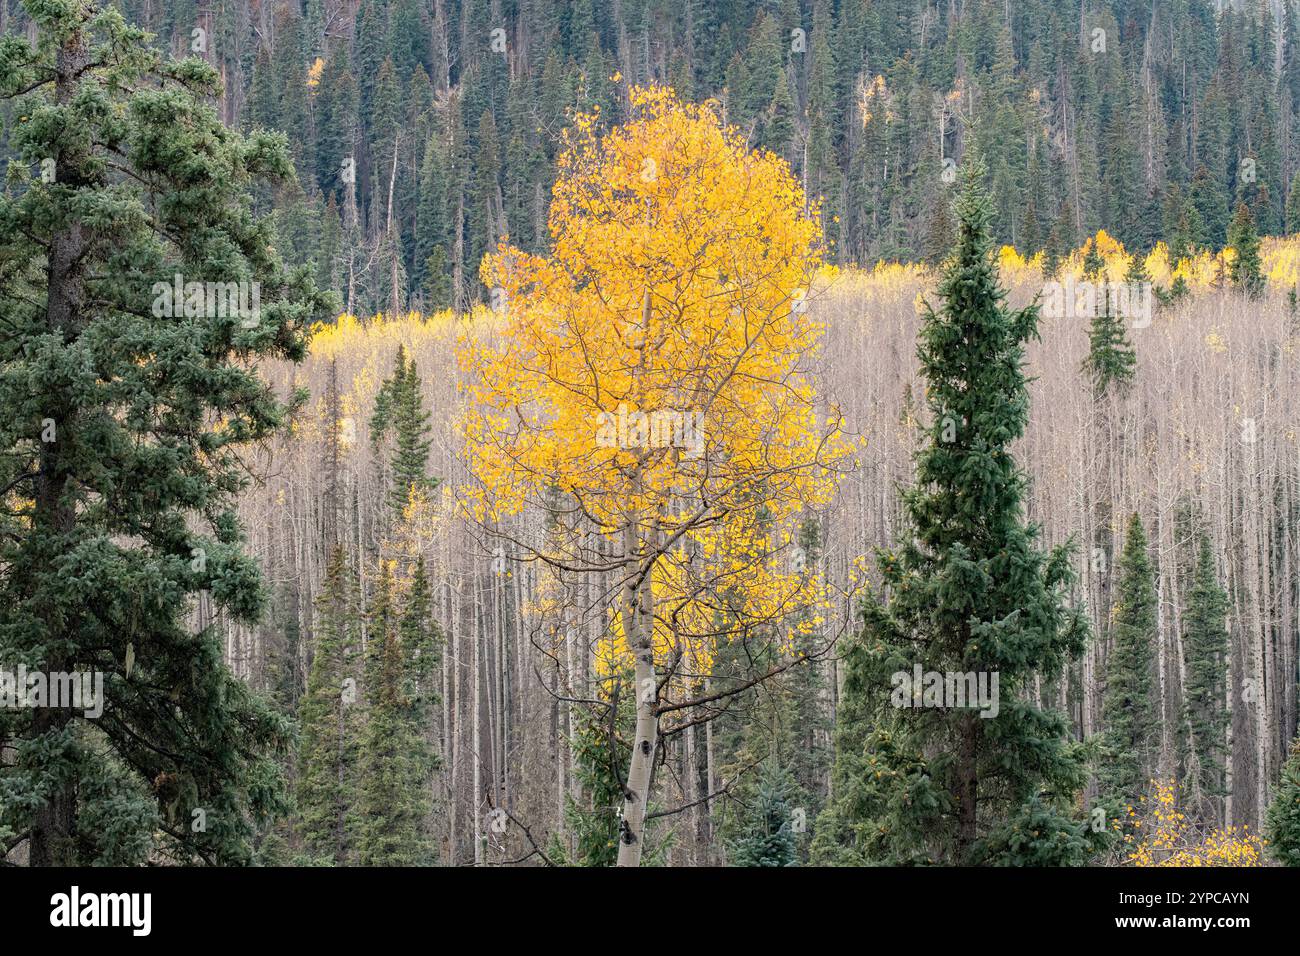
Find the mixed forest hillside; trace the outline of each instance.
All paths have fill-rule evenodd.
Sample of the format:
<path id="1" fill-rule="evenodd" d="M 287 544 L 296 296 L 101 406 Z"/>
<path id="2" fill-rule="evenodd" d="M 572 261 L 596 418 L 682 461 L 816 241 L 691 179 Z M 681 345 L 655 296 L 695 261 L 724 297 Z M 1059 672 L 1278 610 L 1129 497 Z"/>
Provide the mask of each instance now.
<path id="1" fill-rule="evenodd" d="M 339 0 L 0 0 L 0 149 L 8 162 L 0 220 L 0 855 L 12 865 L 1274 866 L 1300 860 L 1300 9 L 1285 0 L 944 0 Z M 17 671 L 102 680 L 95 708 L 6 695 Z"/>

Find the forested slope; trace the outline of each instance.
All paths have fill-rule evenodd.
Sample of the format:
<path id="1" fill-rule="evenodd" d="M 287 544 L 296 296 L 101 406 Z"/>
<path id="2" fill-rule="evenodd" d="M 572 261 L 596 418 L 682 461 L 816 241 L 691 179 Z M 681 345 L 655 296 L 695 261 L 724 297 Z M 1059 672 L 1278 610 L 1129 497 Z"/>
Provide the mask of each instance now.
<path id="1" fill-rule="evenodd" d="M 222 78 L 221 114 L 231 126 L 284 129 L 293 147 L 300 188 L 271 196 L 286 257 L 316 263 L 321 283 L 344 291 L 350 311 L 461 308 L 484 299 L 477 266 L 501 234 L 528 251 L 541 250 L 560 131 L 574 112 L 598 107 L 611 123 L 627 116 L 626 83 L 664 82 L 689 101 L 718 98 L 724 119 L 743 130 L 749 142 L 786 158 L 810 197 L 823 197 L 826 237 L 837 262 L 870 265 L 878 259 L 936 258 L 950 224 L 942 187 L 971 141 L 985 146 L 995 206 L 994 236 L 1020 249 L 1062 255 L 1103 227 L 1132 250 L 1165 238 L 1179 255 L 1191 245 L 1223 246 L 1234 207 L 1244 200 L 1264 235 L 1297 228 L 1291 184 L 1300 165 L 1299 14 L 1283 0 L 1099 0 L 1090 3 L 898 0 L 630 0 L 613 4 L 586 0 L 303 0 L 125 1 L 120 8 L 173 52 L 203 56 Z M 5 0 L 0 29 L 22 30 L 25 16 Z"/>

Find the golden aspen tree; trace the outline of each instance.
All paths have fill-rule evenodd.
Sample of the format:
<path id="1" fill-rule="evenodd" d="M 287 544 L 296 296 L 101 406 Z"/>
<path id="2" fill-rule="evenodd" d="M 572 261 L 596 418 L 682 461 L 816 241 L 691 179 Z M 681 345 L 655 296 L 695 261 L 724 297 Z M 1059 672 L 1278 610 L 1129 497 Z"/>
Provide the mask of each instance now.
<path id="1" fill-rule="evenodd" d="M 467 384 L 462 426 L 472 482 L 467 499 L 476 520 L 488 522 L 533 508 L 573 528 L 561 553 L 517 539 L 515 549 L 566 572 L 610 573 L 617 583 L 607 638 L 596 663 L 633 671 L 636 725 L 620 823 L 619 865 L 638 865 L 661 716 L 690 708 L 689 694 L 707 675 L 719 639 L 789 640 L 791 628 L 814 627 L 821 617 L 797 613 L 821 602 L 821 580 L 800 563 L 791 537 L 802 510 L 829 501 L 837 463 L 847 451 L 833 407 L 815 401 L 813 361 L 823 330 L 807 311 L 808 295 L 820 262 L 820 221 L 782 159 L 747 149 L 742 136 L 721 123 L 712 105 L 684 105 L 665 87 L 630 89 L 630 122 L 602 134 L 597 113 L 578 116 L 565 137 L 548 222 L 552 245 L 550 256 L 529 255 L 504 243 L 483 262 L 481 275 L 499 312 L 492 331 L 465 338 L 460 355 Z"/>

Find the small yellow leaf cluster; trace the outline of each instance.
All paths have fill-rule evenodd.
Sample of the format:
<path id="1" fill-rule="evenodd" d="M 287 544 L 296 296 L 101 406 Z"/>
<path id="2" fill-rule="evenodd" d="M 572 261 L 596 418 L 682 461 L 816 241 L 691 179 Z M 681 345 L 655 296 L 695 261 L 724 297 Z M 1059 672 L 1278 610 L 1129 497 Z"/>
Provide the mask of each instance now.
<path id="1" fill-rule="evenodd" d="M 1136 808 L 1130 807 L 1128 813 L 1134 829 L 1142 834 L 1142 840 L 1131 848 L 1125 860 L 1128 865 L 1162 867 L 1250 867 L 1263 865 L 1263 841 L 1246 827 L 1213 828 L 1203 832 L 1193 825 L 1178 807 L 1175 784 L 1171 781 L 1153 781 L 1154 795 L 1145 810 L 1145 828 Z M 1124 839 L 1132 845 L 1135 838 L 1131 835 Z"/>

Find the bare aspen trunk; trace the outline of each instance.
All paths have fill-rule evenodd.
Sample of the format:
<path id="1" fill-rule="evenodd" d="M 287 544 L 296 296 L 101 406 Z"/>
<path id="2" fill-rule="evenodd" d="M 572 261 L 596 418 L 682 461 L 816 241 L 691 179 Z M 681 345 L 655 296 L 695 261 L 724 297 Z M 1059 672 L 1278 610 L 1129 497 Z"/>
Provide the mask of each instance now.
<path id="1" fill-rule="evenodd" d="M 712 846 L 712 800 L 706 798 L 715 792 L 715 756 L 714 727 L 713 720 L 705 722 L 705 756 L 706 760 L 705 777 L 705 796 L 706 794 L 704 821 L 705 830 L 703 836 L 706 846 Z M 711 682 L 706 679 L 705 686 L 706 695 L 711 689 Z M 708 855 L 712 860 L 712 849 Z"/>
<path id="2" fill-rule="evenodd" d="M 648 568 L 643 570 L 638 547 L 638 523 L 634 518 L 624 527 L 624 552 L 628 559 L 628 580 L 624 587 L 622 605 L 625 637 L 634 656 L 636 724 L 629 770 L 625 788 L 617 866 L 633 867 L 639 865 L 643 850 L 645 811 L 649 797 L 654 753 L 657 741 L 657 693 L 653 651 L 653 615 L 652 588 Z"/>
<path id="3" fill-rule="evenodd" d="M 482 740 L 480 718 L 482 706 L 481 692 L 482 682 L 480 664 L 480 647 L 483 640 L 477 623 L 472 630 L 473 646 L 472 650 L 471 679 L 473 684 L 472 699 L 472 789 L 468 805 L 471 814 L 475 865 L 481 865 L 483 861 L 483 836 L 479 811 L 482 789 Z M 479 589 L 475 586 L 475 621 L 482 620 L 482 607 L 478 597 Z"/>
<path id="4" fill-rule="evenodd" d="M 684 750 L 685 778 L 685 802 L 692 807 L 690 811 L 691 827 L 691 841 L 688 864 L 692 866 L 699 865 L 699 849 L 701 845 L 701 830 L 700 826 L 701 806 L 698 802 L 698 760 L 694 725 L 688 725 L 685 734 Z M 690 717 L 694 718 L 693 710 Z"/>
<path id="5" fill-rule="evenodd" d="M 490 640 L 486 647 L 485 666 L 489 681 L 486 700 L 490 747 L 489 771 L 491 779 L 493 805 L 499 805 L 502 791 L 501 782 L 504 773 L 502 747 L 504 740 L 504 680 L 502 676 L 504 639 L 502 618 L 503 614 L 501 595 L 503 584 L 501 579 L 503 572 L 497 572 L 495 567 L 492 576 L 492 626 L 490 634 L 485 634 L 485 640 Z"/>
<path id="6" fill-rule="evenodd" d="M 456 756 L 456 726 L 453 720 L 453 700 L 458 707 L 458 687 L 453 692 L 452 683 L 453 672 L 458 665 L 455 636 L 459 631 L 450 573 L 444 587 L 443 618 L 446 623 L 447 633 L 444 639 L 447 645 L 442 656 L 441 673 L 442 698 L 441 702 L 442 730 L 440 753 L 443 757 L 444 765 L 451 769 L 445 788 L 448 801 L 447 857 L 444 862 L 451 866 L 455 861 L 456 812 L 457 808 L 455 788 L 457 761 Z M 449 548 L 450 534 L 446 539 Z M 451 568 L 449 560 L 446 567 Z"/>
<path id="7" fill-rule="evenodd" d="M 389 243 L 391 298 L 390 306 L 391 316 L 396 318 L 400 312 L 398 244 L 393 235 L 392 226 L 393 204 L 400 137 L 394 136 L 394 151 L 388 193 L 386 234 Z"/>

